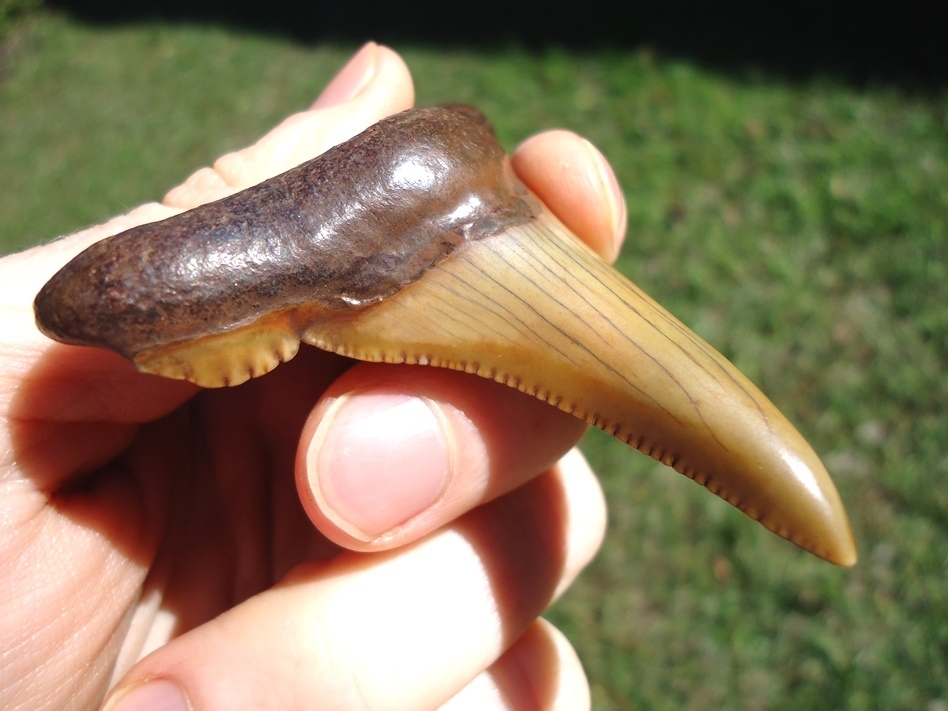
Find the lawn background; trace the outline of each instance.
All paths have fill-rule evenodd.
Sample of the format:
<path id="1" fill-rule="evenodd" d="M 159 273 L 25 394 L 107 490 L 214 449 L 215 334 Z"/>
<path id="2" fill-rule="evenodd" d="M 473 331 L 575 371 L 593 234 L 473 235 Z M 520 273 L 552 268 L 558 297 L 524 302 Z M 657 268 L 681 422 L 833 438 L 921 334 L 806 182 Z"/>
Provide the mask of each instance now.
<path id="1" fill-rule="evenodd" d="M 861 39 L 843 42 L 826 27 L 793 35 L 805 25 L 739 23 L 733 10 L 725 17 L 610 16 L 533 25 L 520 12 L 504 26 L 486 24 L 492 3 L 469 15 L 465 31 L 366 19 L 364 31 L 344 12 L 287 24 L 285 6 L 272 18 L 240 2 L 225 14 L 208 3 L 165 4 L 163 14 L 93 3 L 0 2 L 0 252 L 48 240 L 161 196 L 195 169 L 251 141 L 290 112 L 304 107 L 364 38 L 384 39 L 402 53 L 415 75 L 419 104 L 471 101 L 491 116 L 507 148 L 539 129 L 565 126 L 586 135 L 610 157 L 630 204 L 629 239 L 619 267 L 731 359 L 779 405 L 824 456 L 850 512 L 862 559 L 854 570 L 838 570 L 790 547 L 685 479 L 593 431 L 583 444 L 610 498 L 610 536 L 597 561 L 549 615 L 572 639 L 591 678 L 595 709 L 948 709 L 948 512 L 945 399 L 948 344 L 948 95 L 937 63 L 945 58 L 924 31 L 893 47 Z"/>

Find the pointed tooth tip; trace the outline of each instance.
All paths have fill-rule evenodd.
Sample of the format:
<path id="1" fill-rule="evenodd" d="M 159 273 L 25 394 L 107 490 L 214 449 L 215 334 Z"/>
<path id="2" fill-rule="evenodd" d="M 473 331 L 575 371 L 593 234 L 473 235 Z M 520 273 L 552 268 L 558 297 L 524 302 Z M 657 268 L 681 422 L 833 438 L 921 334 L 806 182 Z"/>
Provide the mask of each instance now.
<path id="1" fill-rule="evenodd" d="M 789 541 L 810 552 L 817 557 L 842 568 L 851 568 L 858 562 L 858 551 L 847 521 L 843 521 L 839 530 L 835 531 L 832 538 L 826 537 L 822 538 L 817 545 L 811 545 L 811 541 L 798 541 L 791 537 L 785 536 Z"/>
<path id="2" fill-rule="evenodd" d="M 856 548 L 855 543 L 851 541 L 848 549 L 837 551 L 835 556 L 826 558 L 830 562 L 841 567 L 849 568 L 855 566 L 858 561 L 858 552 Z"/>

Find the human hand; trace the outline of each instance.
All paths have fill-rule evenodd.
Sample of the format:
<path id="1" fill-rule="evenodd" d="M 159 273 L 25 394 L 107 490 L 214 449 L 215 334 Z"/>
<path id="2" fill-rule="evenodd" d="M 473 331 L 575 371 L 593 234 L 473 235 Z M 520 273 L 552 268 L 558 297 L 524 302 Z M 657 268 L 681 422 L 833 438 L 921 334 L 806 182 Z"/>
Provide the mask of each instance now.
<path id="1" fill-rule="evenodd" d="M 4 307 L 0 366 L 3 508 L 0 518 L 1 702 L 2 708 L 94 708 L 112 688 L 107 704 L 122 709 L 303 708 L 317 700 L 321 708 L 583 708 L 589 697 L 580 665 L 562 636 L 537 617 L 590 559 L 603 536 L 604 506 L 595 479 L 574 447 L 584 428 L 573 418 L 504 386 L 464 374 L 421 367 L 357 364 L 308 348 L 266 377 L 233 389 L 199 391 L 189 384 L 142 375 L 110 352 L 51 344 L 33 326 L 31 298 L 54 271 L 89 244 L 112 234 L 235 192 L 300 163 L 413 102 L 411 80 L 403 62 L 390 50 L 368 44 L 307 111 L 290 118 L 256 144 L 198 172 L 163 200 L 53 244 L 0 260 L 0 297 Z M 614 258 L 624 227 L 624 205 L 610 171 L 594 148 L 572 134 L 554 131 L 526 141 L 513 158 L 518 174 L 570 228 L 603 255 Z"/>

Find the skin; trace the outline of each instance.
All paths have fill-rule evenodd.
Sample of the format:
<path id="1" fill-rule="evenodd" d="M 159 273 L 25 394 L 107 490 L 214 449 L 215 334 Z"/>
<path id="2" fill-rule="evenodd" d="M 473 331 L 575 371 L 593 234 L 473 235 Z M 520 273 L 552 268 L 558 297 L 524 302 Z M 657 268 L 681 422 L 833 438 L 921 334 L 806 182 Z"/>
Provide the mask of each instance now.
<path id="1" fill-rule="evenodd" d="M 116 354 L 50 342 L 35 329 L 30 299 L 63 264 L 100 239 L 225 196 L 299 164 L 384 117 L 411 106 L 412 90 L 407 69 L 392 51 L 369 44 L 340 74 L 311 110 L 292 117 L 255 145 L 199 171 L 158 205 L 148 205 L 65 240 L 0 260 L 2 312 L 0 386 L 3 510 L 0 520 L 0 707 L 37 709 L 121 708 L 260 709 L 326 708 L 587 709 L 588 689 L 580 664 L 564 639 L 537 617 L 590 560 L 602 538 L 605 506 L 594 477 L 572 446 L 582 434 L 583 423 L 511 389 L 463 373 L 350 362 L 310 348 L 271 375 L 234 389 L 203 391 L 190 384 L 141 374 Z M 601 156 L 578 137 L 558 131 L 528 140 L 513 159 L 523 178 L 575 233 L 606 255 L 614 254 L 625 226 L 621 197 Z M 382 512 L 371 493 L 385 487 L 392 506 Z M 377 425 L 368 432 L 355 424 L 369 420 Z M 559 169 L 537 169 L 551 159 Z"/>

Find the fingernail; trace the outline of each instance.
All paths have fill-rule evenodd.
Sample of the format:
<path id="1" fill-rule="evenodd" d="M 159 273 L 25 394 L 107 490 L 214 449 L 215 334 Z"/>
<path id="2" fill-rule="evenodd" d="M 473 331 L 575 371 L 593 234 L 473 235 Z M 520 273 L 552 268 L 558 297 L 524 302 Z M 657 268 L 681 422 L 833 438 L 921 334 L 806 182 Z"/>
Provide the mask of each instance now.
<path id="1" fill-rule="evenodd" d="M 583 138 L 584 144 L 592 156 L 597 167 L 598 179 L 603 189 L 602 193 L 607 196 L 609 202 L 608 206 L 613 235 L 612 245 L 613 249 L 612 260 L 617 256 L 624 240 L 627 227 L 627 209 L 624 196 L 614 173 L 608 162 L 599 150 L 591 143 Z"/>
<path id="2" fill-rule="evenodd" d="M 375 73 L 377 51 L 378 45 L 372 41 L 363 46 L 333 78 L 312 105 L 312 109 L 327 108 L 341 104 L 354 98 L 371 80 Z"/>
<path id="3" fill-rule="evenodd" d="M 318 427 L 307 454 L 308 478 L 315 497 L 322 510 L 336 525 L 358 540 L 370 542 L 391 531 L 433 505 L 443 494 L 451 475 L 452 459 L 444 418 L 437 405 L 422 398 L 394 392 L 390 393 L 349 393 L 335 402 Z"/>
<path id="4" fill-rule="evenodd" d="M 183 694 L 177 685 L 167 680 L 154 680 L 131 688 L 110 699 L 105 707 L 105 711 L 189 711 L 190 707 Z"/>

